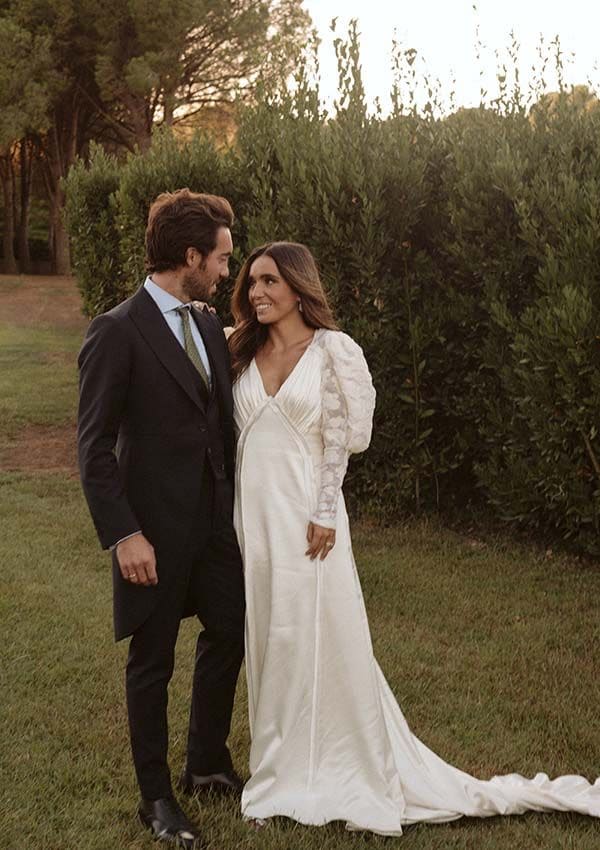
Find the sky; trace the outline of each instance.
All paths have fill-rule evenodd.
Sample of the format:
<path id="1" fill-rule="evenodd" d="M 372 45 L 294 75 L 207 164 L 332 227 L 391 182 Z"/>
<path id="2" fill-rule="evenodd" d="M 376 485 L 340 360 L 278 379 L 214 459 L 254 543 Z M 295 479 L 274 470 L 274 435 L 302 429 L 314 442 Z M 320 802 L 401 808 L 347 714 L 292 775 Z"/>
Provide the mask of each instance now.
<path id="1" fill-rule="evenodd" d="M 567 86 L 592 82 L 596 89 L 600 88 L 600 5 L 598 0 L 455 0 L 415 0 L 408 2 L 385 0 L 304 0 L 304 6 L 309 12 L 322 40 L 320 51 L 321 91 L 326 102 L 331 103 L 335 96 L 337 74 L 332 32 L 328 29 L 332 18 L 337 17 L 337 34 L 345 35 L 350 19 L 357 18 L 361 41 L 361 53 L 365 88 L 370 104 L 378 97 L 385 112 L 389 107 L 389 93 L 392 81 L 391 51 L 394 35 L 405 49 L 412 48 L 418 50 L 418 63 L 424 62 L 428 73 L 441 81 L 445 109 L 451 108 L 450 91 L 455 90 L 455 106 L 477 106 L 480 101 L 480 90 L 483 86 L 496 97 L 497 91 L 496 69 L 498 62 L 494 51 L 499 51 L 501 61 L 505 60 L 512 29 L 521 45 L 519 67 L 522 86 L 526 92 L 533 75 L 530 66 L 542 67 L 537 52 L 542 35 L 547 44 L 558 35 L 564 56 L 564 81 Z M 558 88 L 556 73 L 548 71 L 545 75 L 546 89 L 552 91 Z M 483 46 L 480 63 L 476 58 L 476 27 Z M 421 105 L 428 98 L 423 90 L 419 98 Z"/>

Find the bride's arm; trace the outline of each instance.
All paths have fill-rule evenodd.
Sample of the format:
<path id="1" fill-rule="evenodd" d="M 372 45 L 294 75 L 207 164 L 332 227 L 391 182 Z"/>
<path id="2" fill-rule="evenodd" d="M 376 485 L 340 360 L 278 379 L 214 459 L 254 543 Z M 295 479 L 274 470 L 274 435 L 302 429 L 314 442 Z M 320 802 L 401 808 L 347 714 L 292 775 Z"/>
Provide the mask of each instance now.
<path id="1" fill-rule="evenodd" d="M 370 442 L 375 401 L 375 392 L 367 364 L 361 349 L 350 337 L 341 332 L 329 331 L 324 335 L 325 361 L 322 376 L 322 410 L 321 429 L 324 448 L 319 492 L 316 510 L 311 519 L 312 524 L 327 529 L 335 529 L 339 498 L 350 454 L 364 451 Z"/>

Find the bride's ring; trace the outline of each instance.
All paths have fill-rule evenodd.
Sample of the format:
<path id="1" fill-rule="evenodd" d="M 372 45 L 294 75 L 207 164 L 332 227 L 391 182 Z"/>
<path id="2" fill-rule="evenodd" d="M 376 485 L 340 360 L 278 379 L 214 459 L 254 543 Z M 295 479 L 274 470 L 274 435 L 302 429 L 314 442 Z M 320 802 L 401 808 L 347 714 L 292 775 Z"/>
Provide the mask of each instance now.
<path id="1" fill-rule="evenodd" d="M 331 542 L 327 541 L 325 544 L 325 546 L 329 548 L 333 547 L 334 544 Z"/>

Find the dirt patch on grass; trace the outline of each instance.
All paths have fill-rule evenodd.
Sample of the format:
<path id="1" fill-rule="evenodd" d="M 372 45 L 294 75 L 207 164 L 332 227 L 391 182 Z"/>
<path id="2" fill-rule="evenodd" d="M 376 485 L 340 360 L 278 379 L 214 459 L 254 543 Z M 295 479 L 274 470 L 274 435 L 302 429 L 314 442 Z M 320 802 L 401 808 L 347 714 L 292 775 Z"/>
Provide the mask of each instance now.
<path id="1" fill-rule="evenodd" d="M 0 321 L 21 326 L 50 327 L 77 329 L 84 329 L 89 321 L 81 313 L 81 299 L 74 276 L 46 276 L 0 275 Z"/>
<path id="2" fill-rule="evenodd" d="M 16 275 L 0 275 L 0 322 L 24 328 L 47 328 L 80 331 L 82 336 L 88 320 L 81 313 L 81 299 L 75 278 L 70 276 Z M 0 434 L 0 471 L 27 472 L 42 472 L 59 471 L 73 476 L 77 476 L 76 427 L 74 423 L 57 425 L 26 425 L 16 432 L 11 431 L 11 435 Z M 42 354 L 43 362 L 50 364 L 71 364 L 75 355 L 69 351 L 48 351 Z"/>
<path id="3" fill-rule="evenodd" d="M 3 442 L 0 446 L 0 471 L 9 472 L 65 472 L 75 478 L 77 474 L 76 427 L 74 423 L 63 425 L 53 426 L 27 425 L 11 440 Z"/>

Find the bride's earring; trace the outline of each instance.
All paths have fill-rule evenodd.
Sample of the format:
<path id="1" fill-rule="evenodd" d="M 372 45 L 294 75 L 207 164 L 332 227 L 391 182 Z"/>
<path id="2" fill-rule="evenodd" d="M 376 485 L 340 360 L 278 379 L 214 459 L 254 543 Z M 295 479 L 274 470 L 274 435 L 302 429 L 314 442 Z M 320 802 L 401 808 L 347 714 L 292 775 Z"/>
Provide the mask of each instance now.
<path id="1" fill-rule="evenodd" d="M 298 300 L 298 306 L 299 312 L 303 313 L 303 309 L 301 300 Z"/>

